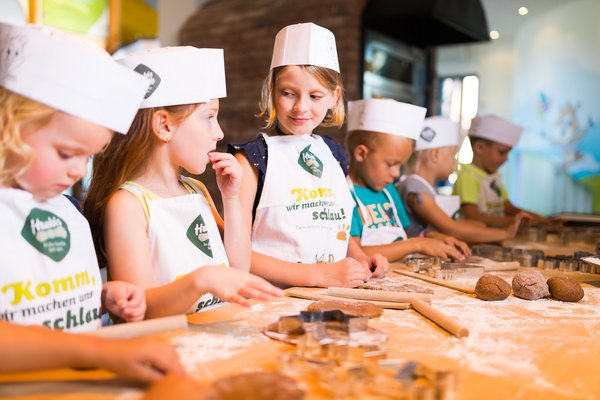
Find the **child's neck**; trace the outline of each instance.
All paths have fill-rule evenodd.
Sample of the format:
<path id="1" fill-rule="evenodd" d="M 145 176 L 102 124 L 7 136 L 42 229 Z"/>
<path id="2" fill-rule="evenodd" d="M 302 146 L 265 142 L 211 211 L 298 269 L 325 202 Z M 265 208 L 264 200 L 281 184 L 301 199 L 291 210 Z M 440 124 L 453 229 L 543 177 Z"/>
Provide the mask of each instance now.
<path id="1" fill-rule="evenodd" d="M 438 178 L 438 176 L 437 171 L 420 166 L 415 169 L 414 173 L 424 179 L 433 186 Z"/>
<path id="2" fill-rule="evenodd" d="M 181 172 L 179 168 L 172 165 L 166 160 L 159 160 L 160 156 L 155 153 L 148 162 L 144 171 L 133 179 L 135 181 L 141 184 L 154 193 L 159 196 L 165 198 L 188 194 L 187 191 L 180 181 Z"/>
<path id="3" fill-rule="evenodd" d="M 478 157 L 474 156 L 473 160 L 472 161 L 472 165 L 473 165 L 484 171 L 488 174 L 492 174 L 496 172 L 496 171 L 491 172 L 487 170 L 486 169 L 482 160 Z"/>
<path id="4" fill-rule="evenodd" d="M 369 187 L 365 181 L 359 173 L 354 168 L 353 170 L 352 165 L 349 170 L 348 176 L 354 185 L 366 188 L 370 188 Z"/>

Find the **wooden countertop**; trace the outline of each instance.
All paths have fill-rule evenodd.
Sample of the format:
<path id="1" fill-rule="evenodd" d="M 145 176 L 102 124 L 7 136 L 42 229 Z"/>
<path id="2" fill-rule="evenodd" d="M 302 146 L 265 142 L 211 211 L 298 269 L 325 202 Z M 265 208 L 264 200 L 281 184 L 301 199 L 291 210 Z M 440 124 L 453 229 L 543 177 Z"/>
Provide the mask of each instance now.
<path id="1" fill-rule="evenodd" d="M 402 358 L 421 362 L 433 368 L 456 371 L 457 377 L 455 399 L 589 399 L 600 398 L 600 279 L 600 275 L 565 273 L 581 282 L 586 296 L 578 303 L 565 303 L 549 299 L 526 301 L 512 296 L 501 302 L 484 302 L 464 293 L 392 273 L 389 278 L 402 282 L 417 284 L 434 290 L 432 306 L 467 326 L 471 335 L 458 339 L 412 310 L 386 310 L 381 318 L 371 321 L 370 326 L 388 333 L 387 358 Z M 266 338 L 261 332 L 262 327 L 284 315 L 296 314 L 310 304 L 310 300 L 286 297 L 267 303 L 255 303 L 250 309 L 232 305 L 190 316 L 191 327 L 185 331 L 174 331 L 160 336 L 176 345 L 185 366 L 196 379 L 207 381 L 233 373 L 256 369 L 277 370 L 281 354 L 293 352 L 296 347 Z M 0 375 L 0 397 L 10 396 L 14 399 L 136 399 L 143 388 L 138 384 L 116 378 L 106 371 L 85 371 L 59 370 L 25 374 Z M 305 382 L 309 390 L 309 399 L 331 399 L 330 393 L 315 382 Z M 514 272 L 496 273 L 510 282 Z M 475 279 L 460 284 L 474 285 Z M 540 271 L 548 276 L 559 273 Z"/>

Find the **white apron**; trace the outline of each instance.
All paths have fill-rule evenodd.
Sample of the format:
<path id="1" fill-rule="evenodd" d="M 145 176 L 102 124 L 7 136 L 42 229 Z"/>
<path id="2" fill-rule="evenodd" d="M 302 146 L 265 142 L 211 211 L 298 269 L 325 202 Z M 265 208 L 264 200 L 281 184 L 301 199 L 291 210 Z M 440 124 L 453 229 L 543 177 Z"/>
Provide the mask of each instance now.
<path id="1" fill-rule="evenodd" d="M 360 243 L 364 246 L 371 246 L 391 244 L 399 239 L 403 240 L 407 240 L 407 235 L 403 227 L 393 200 L 390 194 L 386 188 L 382 189 L 388 199 L 392 208 L 394 216 L 397 226 L 385 226 L 372 228 L 368 226 L 365 216 L 369 215 L 367 210 L 354 189 L 354 185 L 348 177 L 348 184 L 350 188 L 350 191 L 360 211 L 361 216 L 363 220 L 363 225 Z"/>
<path id="2" fill-rule="evenodd" d="M 410 176 L 418 180 L 424 184 L 427 188 L 430 195 L 434 196 L 434 200 L 440 209 L 442 209 L 446 215 L 453 219 L 460 208 L 460 196 L 456 195 L 439 195 L 436 191 L 431 184 L 422 177 L 416 174 L 411 174 Z"/>
<path id="3" fill-rule="evenodd" d="M 0 189 L 0 319 L 23 325 L 42 325 L 52 329 L 79 332 L 94 330 L 101 326 L 101 300 L 102 282 L 88 222 L 65 196 L 57 196 L 44 202 L 37 202 L 29 192 L 16 189 Z"/>
<path id="4" fill-rule="evenodd" d="M 224 246 L 218 228 L 211 211 L 210 206 L 200 188 L 187 178 L 181 177 L 182 182 L 187 183 L 196 193 L 163 199 L 153 194 L 142 186 L 133 182 L 128 182 L 121 185 L 121 189 L 127 190 L 147 205 L 148 229 L 148 236 L 153 270 L 154 284 L 158 286 L 170 283 L 200 267 L 208 265 L 218 265 L 229 266 Z M 197 302 L 189 309 L 188 313 L 203 311 L 222 305 L 223 301 L 208 293 L 199 298 Z"/>
<path id="5" fill-rule="evenodd" d="M 309 263 L 322 262 L 330 263 L 339 261 L 347 256 L 349 233 L 352 215 L 353 201 L 349 192 L 343 172 L 328 146 L 319 136 L 307 135 L 297 136 L 293 135 L 269 137 L 263 133 L 268 147 L 268 160 L 265 180 L 260 200 L 256 212 L 252 235 L 252 247 L 254 251 L 291 262 Z"/>

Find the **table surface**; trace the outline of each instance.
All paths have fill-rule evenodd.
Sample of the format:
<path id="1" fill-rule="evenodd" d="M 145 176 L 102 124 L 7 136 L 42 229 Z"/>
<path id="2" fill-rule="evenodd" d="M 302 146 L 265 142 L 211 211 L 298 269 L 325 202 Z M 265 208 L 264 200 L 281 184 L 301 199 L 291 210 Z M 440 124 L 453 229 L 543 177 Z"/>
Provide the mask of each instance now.
<path id="1" fill-rule="evenodd" d="M 413 310 L 386 310 L 381 318 L 370 320 L 370 326 L 388 333 L 387 357 L 414 360 L 436 369 L 455 371 L 457 378 L 455 399 L 600 399 L 600 275 L 576 273 L 559 273 L 581 281 L 586 296 L 578 303 L 566 303 L 550 299 L 527 301 L 512 296 L 500 302 L 486 302 L 464 293 L 390 272 L 389 279 L 434 289 L 431 306 L 466 326 L 470 332 L 468 337 L 457 339 Z M 269 339 L 261 333 L 261 329 L 281 316 L 296 314 L 310 304 L 310 300 L 285 297 L 265 303 L 255 302 L 250 309 L 228 304 L 215 310 L 190 315 L 190 329 L 165 333 L 160 337 L 173 342 L 186 368 L 196 379 L 208 381 L 237 372 L 260 369 L 277 370 L 281 354 L 295 352 L 295 346 Z M 143 389 L 139 384 L 117 378 L 111 373 L 99 370 L 90 371 L 57 370 L 37 373 L 0 375 L 0 398 L 29 399 L 73 399 L 82 397 L 96 399 L 136 399 Z M 331 394 L 315 382 L 304 382 L 309 390 L 308 399 L 331 399 Z M 514 272 L 493 273 L 510 281 Z M 461 281 L 465 285 L 474 285 L 476 278 Z M 547 276 L 559 274 L 551 271 L 539 271 Z M 402 264 L 394 264 L 392 268 L 402 268 Z"/>

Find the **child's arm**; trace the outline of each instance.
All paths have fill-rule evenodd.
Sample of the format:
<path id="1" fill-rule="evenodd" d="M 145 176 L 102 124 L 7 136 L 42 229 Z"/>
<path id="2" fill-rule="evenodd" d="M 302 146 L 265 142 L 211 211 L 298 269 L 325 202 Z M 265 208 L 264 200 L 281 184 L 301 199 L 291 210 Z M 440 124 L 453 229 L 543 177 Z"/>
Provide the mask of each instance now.
<path id="1" fill-rule="evenodd" d="M 326 263 L 306 264 L 289 262 L 256 252 L 252 252 L 252 263 L 251 272 L 264 278 L 271 282 L 292 286 L 331 287 L 329 286 L 344 287 L 355 287 L 360 285 L 367 281 L 371 278 L 372 274 L 367 266 L 352 258 L 346 258 L 340 261 L 333 263 Z"/>
<path id="2" fill-rule="evenodd" d="M 365 246 L 361 246 L 364 252 L 369 255 L 373 255 L 379 253 L 392 262 L 397 261 L 413 253 L 419 253 L 442 258 L 451 258 L 461 260 L 465 257 L 455 248 L 437 239 L 423 238 L 410 238 L 406 240 L 403 240 L 384 245 Z"/>
<path id="3" fill-rule="evenodd" d="M 544 217 L 538 214 L 528 211 L 526 211 L 514 205 L 510 200 L 505 200 L 505 212 L 506 214 L 514 217 L 519 216 L 527 223 L 544 224 L 548 224 L 552 223 L 552 220 Z"/>
<path id="4" fill-rule="evenodd" d="M 146 228 L 146 218 L 138 200 L 128 192 L 120 190 L 110 198 L 106 208 L 104 237 L 107 257 L 111 278 L 132 283 L 146 289 L 146 318 L 150 318 L 185 313 L 201 295 L 209 292 L 223 300 L 247 304 L 246 297 L 256 297 L 262 299 L 267 299 L 274 295 L 281 295 L 280 291 L 261 279 L 242 271 L 220 266 L 205 266 L 185 275 L 171 283 L 156 287 L 153 281 L 152 265 Z"/>
<path id="5" fill-rule="evenodd" d="M 160 341 L 150 338 L 142 338 L 126 340 L 108 340 L 81 334 L 72 334 L 49 330 L 43 327 L 14 325 L 6 322 L 0 322 L 0 352 L 2 359 L 0 366 L 0 373 L 9 373 L 58 368 L 105 368 L 125 377 L 147 381 L 157 380 L 167 372 L 183 373 L 183 369 L 179 363 L 177 354 L 171 347 Z"/>
<path id="6" fill-rule="evenodd" d="M 424 193 L 420 193 L 421 201 L 419 202 L 416 194 L 409 194 L 407 198 L 407 204 L 418 217 L 432 226 L 438 231 L 443 233 L 468 242 L 473 243 L 496 242 L 509 239 L 515 236 L 521 220 L 516 220 L 506 229 L 489 228 L 483 225 L 480 226 L 463 221 L 451 219 L 437 204 L 434 197 Z"/>
<path id="7" fill-rule="evenodd" d="M 221 193 L 223 202 L 224 224 L 224 245 L 228 259 L 232 267 L 241 270 L 246 271 L 250 270 L 251 249 L 250 238 L 251 215 L 244 215 L 240 198 L 240 190 L 242 182 L 243 169 L 240 163 L 230 154 L 213 152 L 209 155 L 212 166 L 216 173 L 217 184 Z"/>
<path id="8" fill-rule="evenodd" d="M 463 203 L 461 206 L 461 212 L 464 218 L 481 222 L 489 226 L 493 226 L 502 227 L 508 226 L 514 223 L 514 217 L 510 216 L 495 216 L 489 215 L 485 213 L 480 212 L 476 204 L 467 203 Z"/>

